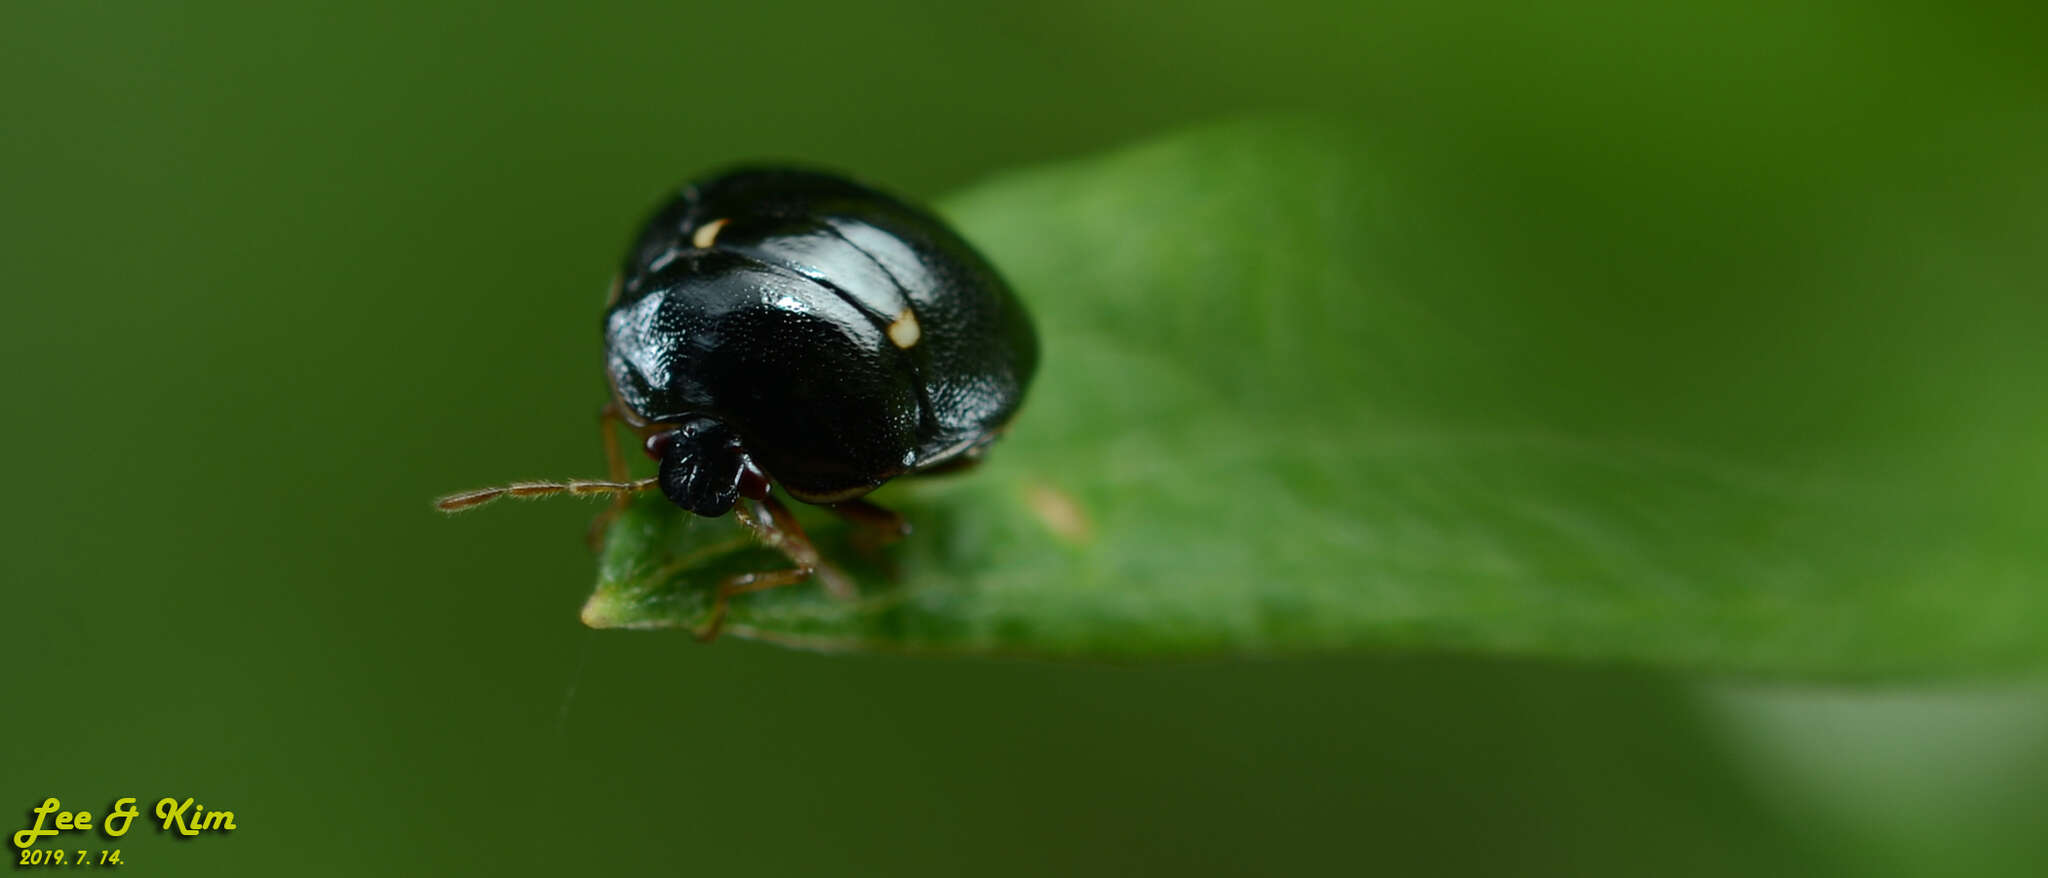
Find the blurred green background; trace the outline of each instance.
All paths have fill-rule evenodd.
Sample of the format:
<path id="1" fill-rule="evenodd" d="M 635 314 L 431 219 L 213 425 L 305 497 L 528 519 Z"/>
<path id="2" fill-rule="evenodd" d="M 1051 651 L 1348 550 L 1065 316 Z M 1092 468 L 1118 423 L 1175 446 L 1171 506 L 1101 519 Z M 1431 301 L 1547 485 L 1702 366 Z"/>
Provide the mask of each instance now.
<path id="1" fill-rule="evenodd" d="M 593 572 L 581 533 L 591 508 L 563 502 L 444 520 L 426 502 L 440 492 L 519 477 L 598 474 L 596 321 L 604 286 L 633 223 L 666 187 L 707 166 L 751 157 L 811 159 L 929 199 L 1000 169 L 1093 152 L 1191 124 L 1278 110 L 1349 120 L 1392 148 L 1472 171 L 1474 197 L 1541 200 L 1550 223 L 1597 222 L 1618 250 L 1728 232 L 1716 195 L 1733 189 L 1837 206 L 1878 240 L 1931 241 L 1956 274 L 1887 280 L 1878 288 L 2042 296 L 2048 39 L 2037 11 L 1951 6 L 1765 3 L 1370 4 L 722 4 L 16 3 L 0 8 L 0 350 L 9 400 L 0 566 L 10 601 L 0 653 L 13 677 L 0 742 L 0 798 L 19 814 L 49 795 L 100 813 L 114 796 L 188 796 L 238 815 L 233 835 L 181 844 L 140 827 L 119 844 L 134 874 L 651 871 L 714 874 L 2038 874 L 2048 867 L 2048 694 L 2014 679 L 1847 688 L 1441 657 L 1355 657 L 1122 668 L 814 656 L 748 644 L 582 629 L 575 616 Z M 1577 275 L 1601 298 L 1629 296 L 1590 248 Z M 2025 431 L 1984 437 L 1999 448 L 2040 438 Z"/>

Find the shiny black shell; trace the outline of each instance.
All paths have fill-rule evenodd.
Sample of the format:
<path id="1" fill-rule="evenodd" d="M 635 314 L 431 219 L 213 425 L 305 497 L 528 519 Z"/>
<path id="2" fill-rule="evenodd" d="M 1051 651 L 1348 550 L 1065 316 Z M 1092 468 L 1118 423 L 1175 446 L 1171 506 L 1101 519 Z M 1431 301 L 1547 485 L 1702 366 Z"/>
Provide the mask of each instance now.
<path id="1" fill-rule="evenodd" d="M 933 214 L 875 190 L 830 174 L 782 168 L 746 168 L 705 179 L 686 187 L 651 216 L 629 251 L 604 322 L 608 374 L 617 400 L 644 427 L 696 416 L 714 417 L 734 430 L 756 465 L 797 499 L 821 504 L 855 498 L 896 477 L 976 455 L 1016 413 L 1037 364 L 1038 347 L 1031 321 L 1012 291 L 987 261 Z"/>

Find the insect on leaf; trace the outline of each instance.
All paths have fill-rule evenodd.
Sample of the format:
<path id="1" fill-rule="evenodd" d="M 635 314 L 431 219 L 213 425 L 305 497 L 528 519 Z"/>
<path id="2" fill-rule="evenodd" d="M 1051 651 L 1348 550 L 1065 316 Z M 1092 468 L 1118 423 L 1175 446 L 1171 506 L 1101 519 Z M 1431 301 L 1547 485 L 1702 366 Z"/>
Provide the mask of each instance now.
<path id="1" fill-rule="evenodd" d="M 1116 658 L 1375 650 L 1454 651 L 1837 676 L 2008 667 L 2048 654 L 2043 551 L 2013 523 L 2043 467 L 2004 472 L 1960 444 L 2008 401 L 1988 392 L 1952 399 L 1943 358 L 1899 357 L 1949 305 L 1867 307 L 1872 271 L 1852 258 L 1878 249 L 1763 214 L 1768 192 L 1645 194 L 1630 207 L 1530 200 L 1570 189 L 1537 181 L 1517 190 L 1508 172 L 1387 148 L 1317 123 L 1265 121 L 1201 130 L 1089 160 L 1007 174 L 940 206 L 1005 273 L 1032 310 L 1043 345 L 1041 372 L 1012 428 L 974 471 L 890 484 L 871 498 L 904 513 L 916 532 L 875 559 L 849 546 L 844 525 L 814 509 L 797 509 L 819 543 L 860 585 L 852 601 L 807 584 L 737 597 L 726 635 L 827 650 Z M 583 619 L 595 627 L 693 629 L 721 576 L 788 565 L 732 522 L 686 515 L 647 497 L 612 529 Z M 1887 414 L 1904 394 L 1953 401 L 1901 422 Z"/>

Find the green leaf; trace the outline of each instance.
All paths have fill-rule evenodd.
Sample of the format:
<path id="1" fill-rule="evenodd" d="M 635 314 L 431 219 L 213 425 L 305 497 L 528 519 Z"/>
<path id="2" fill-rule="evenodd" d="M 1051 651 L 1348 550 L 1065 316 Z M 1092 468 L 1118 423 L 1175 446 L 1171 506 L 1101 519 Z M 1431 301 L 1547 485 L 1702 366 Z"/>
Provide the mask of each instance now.
<path id="1" fill-rule="evenodd" d="M 2037 661 L 2045 650 L 2038 407 L 2008 370 L 2045 374 L 2031 334 L 2012 331 L 2038 304 L 1948 276 L 1944 299 L 1926 296 L 1912 273 L 1941 267 L 1896 249 L 1883 218 L 1924 215 L 1918 203 L 1875 212 L 1857 182 L 1801 188 L 1724 171 L 1721 182 L 1468 150 L 1437 153 L 1310 122 L 1269 120 L 1207 129 L 1095 159 L 1012 174 L 946 201 L 946 212 L 1007 274 L 1034 310 L 1044 366 L 1014 427 L 976 471 L 885 486 L 873 499 L 905 513 L 917 532 L 885 553 L 892 572 L 847 544 L 845 528 L 814 508 L 798 511 L 819 545 L 859 583 L 851 601 L 809 584 L 736 597 L 726 634 L 818 649 L 1126 658 L 1368 649 L 1449 651 L 1612 660 L 1785 673 L 1861 675 L 2002 667 Z M 656 499 L 642 501 L 612 529 L 584 620 L 593 627 L 696 628 L 721 576 L 788 565 L 731 521 L 688 517 Z M 1857 223 L 1816 222 L 1839 211 Z"/>

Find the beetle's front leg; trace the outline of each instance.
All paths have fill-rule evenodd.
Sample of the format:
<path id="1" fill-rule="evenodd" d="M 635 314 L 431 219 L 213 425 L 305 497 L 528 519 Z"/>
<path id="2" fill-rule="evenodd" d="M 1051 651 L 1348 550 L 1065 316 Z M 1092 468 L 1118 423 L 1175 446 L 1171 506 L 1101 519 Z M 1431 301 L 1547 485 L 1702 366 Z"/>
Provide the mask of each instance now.
<path id="1" fill-rule="evenodd" d="M 742 500 L 735 507 L 735 514 L 762 542 L 783 553 L 798 567 L 813 569 L 828 593 L 835 597 L 844 599 L 856 596 L 856 589 L 840 570 L 823 561 L 822 556 L 794 516 L 780 501 L 771 495 L 757 501 Z"/>
<path id="2" fill-rule="evenodd" d="M 623 420 L 615 400 L 605 404 L 599 411 L 599 424 L 606 457 L 610 481 L 622 483 L 628 481 L 629 475 L 625 457 L 620 445 L 618 429 Z M 621 493 L 590 523 L 585 538 L 593 551 L 598 550 L 609 527 L 630 505 L 632 496 Z"/>
<path id="3" fill-rule="evenodd" d="M 712 609 L 705 624 L 695 632 L 696 639 L 705 644 L 714 641 L 721 633 L 731 598 L 737 595 L 801 583 L 810 579 L 814 574 L 813 568 L 798 568 L 735 575 L 721 582 L 716 593 Z"/>
<path id="4" fill-rule="evenodd" d="M 760 500 L 742 499 L 734 508 L 734 514 L 760 541 L 789 558 L 795 566 L 789 569 L 736 575 L 720 583 L 708 621 L 695 634 L 700 641 L 709 642 L 716 639 L 723 627 L 731 598 L 737 595 L 801 583 L 815 577 L 834 598 L 849 599 L 857 594 L 853 585 L 840 570 L 824 562 L 814 544 L 788 509 L 771 495 Z"/>

